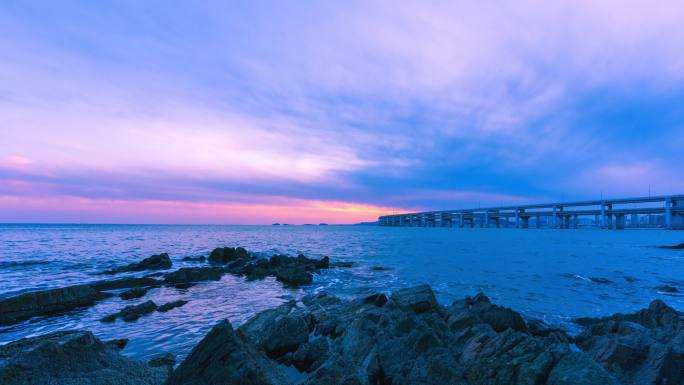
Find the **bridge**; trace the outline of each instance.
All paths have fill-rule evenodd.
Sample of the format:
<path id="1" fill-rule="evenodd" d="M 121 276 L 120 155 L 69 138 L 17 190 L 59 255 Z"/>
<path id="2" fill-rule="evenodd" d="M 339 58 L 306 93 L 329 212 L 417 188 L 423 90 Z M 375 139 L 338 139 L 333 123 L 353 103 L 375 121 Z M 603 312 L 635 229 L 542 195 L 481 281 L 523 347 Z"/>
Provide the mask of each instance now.
<path id="1" fill-rule="evenodd" d="M 493 227 L 538 228 L 545 227 L 565 229 L 594 226 L 606 229 L 623 229 L 629 227 L 656 227 L 668 229 L 684 229 L 684 195 L 668 195 L 630 198 L 593 200 L 557 203 L 535 204 L 422 212 L 379 216 L 378 221 L 380 226 L 441 227 Z"/>

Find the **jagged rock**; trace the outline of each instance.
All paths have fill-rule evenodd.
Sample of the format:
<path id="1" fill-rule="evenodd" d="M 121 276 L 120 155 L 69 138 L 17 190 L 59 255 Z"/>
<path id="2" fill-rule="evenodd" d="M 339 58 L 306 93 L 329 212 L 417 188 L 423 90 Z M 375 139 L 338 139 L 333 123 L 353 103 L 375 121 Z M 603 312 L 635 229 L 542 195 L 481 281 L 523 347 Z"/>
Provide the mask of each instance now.
<path id="1" fill-rule="evenodd" d="M 119 297 L 125 300 L 140 298 L 144 296 L 147 292 L 148 290 L 149 289 L 141 287 L 137 287 L 139 288 L 133 288 L 123 292 L 119 294 Z"/>
<path id="2" fill-rule="evenodd" d="M 131 278 L 124 278 L 113 280 L 106 280 L 91 283 L 87 284 L 96 290 L 104 291 L 122 289 L 126 288 L 145 287 L 157 287 L 162 285 L 162 281 L 147 277 L 141 278 L 129 277 Z"/>
<path id="3" fill-rule="evenodd" d="M 190 268 L 182 268 L 174 272 L 170 273 L 165 277 L 164 282 L 170 285 L 174 285 L 192 284 L 203 281 L 219 281 L 225 272 L 225 269 L 218 267 L 194 267 Z"/>
<path id="4" fill-rule="evenodd" d="M 187 256 L 183 258 L 182 261 L 193 261 L 202 262 L 206 261 L 207 257 L 203 256 L 196 257 Z"/>
<path id="5" fill-rule="evenodd" d="M 381 294 L 374 294 L 364 298 L 363 302 L 366 304 L 372 304 L 376 306 L 381 307 L 385 305 L 386 304 L 388 300 L 386 296 L 384 294 L 380 293 Z"/>
<path id="6" fill-rule="evenodd" d="M 166 312 L 174 308 L 183 306 L 184 305 L 188 303 L 188 301 L 186 300 L 178 300 L 172 302 L 166 303 L 162 305 L 157 308 L 157 311 L 162 312 Z"/>
<path id="7" fill-rule="evenodd" d="M 576 344 L 609 371 L 615 374 L 622 383 L 630 385 L 645 384 L 679 384 L 684 382 L 684 323 L 681 313 L 669 307 L 660 300 L 654 300 L 647 308 L 631 314 L 616 314 L 610 317 L 594 319 L 584 318 L 575 321 L 585 327 L 585 331 L 575 338 Z"/>
<path id="8" fill-rule="evenodd" d="M 277 365 L 256 349 L 252 342 L 239 331 L 234 331 L 229 321 L 221 321 L 207 334 L 173 373 L 168 380 L 167 385 L 201 385 L 210 384 L 233 385 L 284 385 L 292 383 Z"/>
<path id="9" fill-rule="evenodd" d="M 277 280 L 291 286 L 298 286 L 306 284 L 311 283 L 313 279 L 313 275 L 306 271 L 304 267 L 296 266 L 286 266 L 288 267 L 283 267 L 275 271 L 275 276 Z"/>
<path id="10" fill-rule="evenodd" d="M 167 372 L 167 376 L 170 377 L 173 372 L 173 368 L 176 363 L 176 356 L 171 353 L 166 353 L 155 357 L 147 362 L 148 366 L 155 368 L 166 368 Z"/>
<path id="11" fill-rule="evenodd" d="M 619 382 L 600 366 L 585 354 L 577 352 L 573 352 L 564 355 L 548 374 L 547 385 L 619 385 Z M 645 385 L 649 383 L 641 383 Z"/>
<path id="12" fill-rule="evenodd" d="M 241 259 L 250 259 L 250 255 L 244 248 L 240 247 L 235 248 L 229 247 L 220 247 L 214 249 L 211 253 L 209 257 L 209 262 L 219 264 L 224 264 Z"/>
<path id="13" fill-rule="evenodd" d="M 680 250 L 684 250 L 684 243 L 681 243 L 683 244 L 668 246 L 659 246 L 657 247 L 663 249 Z"/>
<path id="14" fill-rule="evenodd" d="M 5 299 L 0 301 L 0 325 L 10 325 L 37 316 L 49 315 L 73 310 L 79 308 L 91 306 L 96 302 L 102 299 L 110 297 L 111 295 L 97 290 L 88 285 L 77 285 L 67 287 L 27 293 Z"/>
<path id="15" fill-rule="evenodd" d="M 117 350 L 109 347 L 87 331 L 63 331 L 37 337 L 19 340 L 0 347 L 0 383 L 4 385 L 26 385 L 30 384 L 63 385 L 159 385 L 166 379 L 167 371 L 162 368 L 152 368 L 145 364 L 120 355 Z"/>
<path id="16" fill-rule="evenodd" d="M 123 339 L 116 339 L 103 342 L 108 346 L 115 349 L 119 350 L 123 350 L 127 345 L 129 341 L 129 339 L 125 338 L 121 338 Z"/>
<path id="17" fill-rule="evenodd" d="M 151 313 L 157 310 L 157 306 L 152 300 L 136 305 L 127 306 L 123 308 L 120 312 L 116 313 L 106 316 L 101 319 L 102 322 L 112 322 L 116 320 L 116 318 L 121 318 L 126 322 L 130 322 L 135 321 L 143 315 Z"/>
<path id="18" fill-rule="evenodd" d="M 291 362 L 299 371 L 308 372 L 315 370 L 328 358 L 329 352 L 329 345 L 326 338 L 318 338 L 314 340 L 303 344 L 292 354 Z"/>
<path id="19" fill-rule="evenodd" d="M 437 302 L 433 292 L 429 285 L 421 285 L 414 287 L 401 289 L 391 295 L 391 299 L 401 307 L 405 308 L 409 308 L 418 313 L 429 311 L 436 307 Z"/>
<path id="20" fill-rule="evenodd" d="M 287 353 L 296 351 L 299 346 L 308 341 L 309 331 L 309 325 L 305 317 L 298 315 L 291 315 L 290 312 L 296 305 L 292 302 L 288 302 L 276 308 L 265 311 L 252 318 L 239 328 L 240 330 L 271 358 L 277 358 Z"/>
<path id="21" fill-rule="evenodd" d="M 126 266 L 113 269 L 103 272 L 103 274 L 115 274 L 125 272 L 131 272 L 149 270 L 163 270 L 172 268 L 172 263 L 168 254 L 163 252 L 162 254 L 154 255 L 150 257 L 146 258 L 141 261 L 137 263 L 133 263 Z"/>

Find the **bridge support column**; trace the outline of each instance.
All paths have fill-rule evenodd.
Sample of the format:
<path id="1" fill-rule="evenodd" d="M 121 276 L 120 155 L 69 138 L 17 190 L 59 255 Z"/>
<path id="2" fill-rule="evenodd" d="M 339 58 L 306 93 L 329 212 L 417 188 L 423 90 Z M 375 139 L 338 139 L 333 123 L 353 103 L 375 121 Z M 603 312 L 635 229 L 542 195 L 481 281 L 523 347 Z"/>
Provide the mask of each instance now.
<path id="1" fill-rule="evenodd" d="M 616 214 L 615 219 L 615 229 L 624 229 L 625 227 L 625 215 L 623 214 Z"/>
<path id="2" fill-rule="evenodd" d="M 522 228 L 527 229 L 529 228 L 529 217 L 527 216 L 523 217 L 522 218 Z"/>
<path id="3" fill-rule="evenodd" d="M 608 224 L 607 220 L 606 205 L 602 203 L 601 206 L 601 207 L 600 228 L 605 229 L 607 228 Z"/>
<path id="4" fill-rule="evenodd" d="M 578 229 L 579 225 L 579 217 L 578 215 L 574 215 L 573 218 L 573 227 L 574 229 Z"/>
<path id="5" fill-rule="evenodd" d="M 541 226 L 541 218 L 538 214 L 538 216 L 536 216 L 536 228 L 540 228 Z"/>
<path id="6" fill-rule="evenodd" d="M 483 228 L 488 228 L 489 226 L 489 213 L 486 211 L 483 216 L 483 220 L 481 226 Z"/>

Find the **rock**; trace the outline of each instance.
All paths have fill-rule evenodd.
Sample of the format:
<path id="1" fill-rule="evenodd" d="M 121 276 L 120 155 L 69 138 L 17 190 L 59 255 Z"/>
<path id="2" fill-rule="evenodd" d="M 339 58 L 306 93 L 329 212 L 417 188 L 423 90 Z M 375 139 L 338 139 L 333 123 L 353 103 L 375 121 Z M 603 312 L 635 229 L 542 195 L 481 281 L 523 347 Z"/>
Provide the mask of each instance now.
<path id="1" fill-rule="evenodd" d="M 584 331 L 575 338 L 575 343 L 606 369 L 617 377 L 622 383 L 630 385 L 645 384 L 678 384 L 684 382 L 684 349 L 682 345 L 684 338 L 684 322 L 680 313 L 658 300 L 654 300 L 647 308 L 631 314 L 617 314 L 604 318 L 582 318 L 574 321 L 585 327 Z"/>
<path id="2" fill-rule="evenodd" d="M 328 358 L 329 352 L 329 345 L 326 338 L 319 338 L 309 342 L 305 343 L 299 346 L 299 348 L 293 353 L 291 361 L 298 370 L 305 372 L 309 372 L 317 369 Z"/>
<path id="3" fill-rule="evenodd" d="M 220 247 L 214 249 L 211 253 L 209 257 L 209 262 L 217 264 L 225 264 L 229 262 L 235 261 L 239 259 L 250 259 L 250 255 L 244 248 L 240 247 L 235 248 L 229 247 Z"/>
<path id="4" fill-rule="evenodd" d="M 176 355 L 169 353 L 165 353 L 154 358 L 148 361 L 148 366 L 155 368 L 166 368 L 167 372 L 167 376 L 170 377 L 173 371 L 173 368 L 176 363 Z"/>
<path id="5" fill-rule="evenodd" d="M 119 297 L 125 300 L 140 298 L 142 297 L 147 293 L 148 289 L 146 288 L 139 287 L 137 288 L 133 288 L 123 292 L 119 295 Z"/>
<path id="6" fill-rule="evenodd" d="M 211 384 L 234 385 L 284 385 L 292 383 L 277 365 L 260 352 L 256 348 L 240 331 L 234 331 L 229 321 L 221 321 L 209 332 L 172 374 L 166 385 L 198 385 Z"/>
<path id="7" fill-rule="evenodd" d="M 172 263 L 168 254 L 163 252 L 162 254 L 154 255 L 150 257 L 144 259 L 140 262 L 130 264 L 126 266 L 113 269 L 103 272 L 103 274 L 115 274 L 125 272 L 131 272 L 149 270 L 163 270 L 172 268 Z"/>
<path id="8" fill-rule="evenodd" d="M 613 283 L 612 281 L 606 278 L 600 277 L 590 277 L 589 279 L 593 282 L 603 284 L 608 284 Z"/>
<path id="9" fill-rule="evenodd" d="M 345 268 L 349 268 L 353 267 L 353 262 L 340 261 L 338 262 L 334 262 L 330 263 L 331 268 L 332 267 Z"/>
<path id="10" fill-rule="evenodd" d="M 663 285 L 655 287 L 656 290 L 659 291 L 667 293 L 679 293 L 680 291 L 675 287 L 668 285 Z"/>
<path id="11" fill-rule="evenodd" d="M 548 378 L 546 382 L 549 385 L 619 385 L 619 382 L 600 366 L 585 354 L 578 352 L 573 352 L 564 355 L 548 374 Z"/>
<path id="12" fill-rule="evenodd" d="M 122 350 L 126 347 L 130 339 L 124 338 L 120 339 L 116 339 L 103 342 L 108 346 L 115 349 Z"/>
<path id="13" fill-rule="evenodd" d="M 102 291 L 115 290 L 127 288 L 144 287 L 157 287 L 162 285 L 162 281 L 147 277 L 145 278 L 136 278 L 133 277 L 129 278 L 123 278 L 115 280 L 107 280 L 94 282 L 87 284 L 96 290 Z"/>
<path id="14" fill-rule="evenodd" d="M 514 311 L 508 308 L 493 305 L 491 308 L 481 313 L 480 317 L 483 321 L 491 326 L 497 332 L 502 332 L 508 329 L 511 329 L 523 332 L 526 332 L 526 325 L 521 315 Z"/>
<path id="15" fill-rule="evenodd" d="M 361 385 L 361 382 L 355 372 L 354 364 L 339 355 L 335 355 L 330 358 L 304 382 L 304 385 Z"/>
<path id="16" fill-rule="evenodd" d="M 306 271 L 304 267 L 296 266 L 288 266 L 279 268 L 275 272 L 275 276 L 277 280 L 287 285 L 292 286 L 298 286 L 306 284 L 311 283 L 313 279 L 313 275 Z"/>
<path id="17" fill-rule="evenodd" d="M 391 295 L 391 299 L 399 306 L 403 308 L 409 308 L 417 313 L 429 311 L 437 306 L 437 302 L 433 292 L 429 285 L 420 285 L 414 287 L 401 289 Z"/>
<path id="18" fill-rule="evenodd" d="M 224 268 L 216 267 L 194 267 L 192 268 L 182 268 L 174 272 L 170 273 L 165 277 L 164 282 L 170 285 L 194 284 L 203 281 L 219 281 L 225 272 Z"/>
<path id="19" fill-rule="evenodd" d="M 370 268 L 373 271 L 382 271 L 387 270 L 384 267 L 380 266 L 374 266 Z"/>
<path id="20" fill-rule="evenodd" d="M 157 310 L 157 306 L 152 300 L 136 305 L 127 306 L 123 308 L 120 312 L 109 315 L 102 318 L 100 322 L 112 322 L 116 320 L 116 318 L 121 318 L 126 322 L 130 322 L 135 321 L 143 315 L 151 313 Z"/>
<path id="21" fill-rule="evenodd" d="M 670 246 L 659 246 L 657 247 L 663 249 L 680 250 L 684 250 L 684 243 L 682 243 L 682 244 Z"/>
<path id="22" fill-rule="evenodd" d="M 141 362 L 120 355 L 117 349 L 112 349 L 95 337 L 92 333 L 85 331 L 63 331 L 41 336 L 19 340 L 0 347 L 0 383 L 4 385 L 50 384 L 69 385 L 161 385 L 167 377 L 167 371 L 162 368 L 152 368 Z"/>
<path id="23" fill-rule="evenodd" d="M 100 300 L 112 296 L 99 291 L 88 285 L 77 285 L 67 287 L 27 293 L 5 299 L 0 301 L 0 325 L 10 325 L 37 316 L 42 316 L 65 312 L 80 308 L 91 306 Z"/>
<path id="24" fill-rule="evenodd" d="M 162 305 L 157 308 L 157 311 L 162 312 L 166 312 L 174 308 L 183 306 L 184 305 L 188 303 L 188 301 L 186 300 L 178 300 L 172 302 L 166 303 Z"/>
<path id="25" fill-rule="evenodd" d="M 381 294 L 374 294 L 364 298 L 363 303 L 366 304 L 371 304 L 380 307 L 384 306 L 387 302 L 388 300 L 386 296 L 384 294 L 380 293 Z"/>
<path id="26" fill-rule="evenodd" d="M 207 258 L 205 256 L 193 257 L 187 256 L 183 258 L 182 261 L 193 261 L 202 262 L 206 261 Z"/>

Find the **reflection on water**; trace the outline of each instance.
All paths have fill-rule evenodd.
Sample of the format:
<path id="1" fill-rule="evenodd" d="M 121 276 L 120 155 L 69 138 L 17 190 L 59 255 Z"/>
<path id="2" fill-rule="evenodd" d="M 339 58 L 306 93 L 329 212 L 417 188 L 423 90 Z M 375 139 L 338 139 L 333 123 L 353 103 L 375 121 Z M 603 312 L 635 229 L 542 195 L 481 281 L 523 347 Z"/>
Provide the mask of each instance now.
<path id="1" fill-rule="evenodd" d="M 333 261 L 353 261 L 356 266 L 350 269 L 332 269 L 316 276 L 313 284 L 301 289 L 286 289 L 273 279 L 249 282 L 227 274 L 221 281 L 201 284 L 186 290 L 167 288 L 152 289 L 141 299 L 126 301 L 113 297 L 85 310 L 60 316 L 29 321 L 0 329 L 0 343 L 57 330 L 80 328 L 91 330 L 102 339 L 130 338 L 125 354 L 145 358 L 166 352 L 187 354 L 216 321 L 226 317 L 238 325 L 257 312 L 311 292 L 326 290 L 342 296 L 351 296 L 421 283 L 431 283 L 442 303 L 482 291 L 499 303 L 553 323 L 565 324 L 570 317 L 603 315 L 639 309 L 655 298 L 661 298 L 676 308 L 684 309 L 683 297 L 657 291 L 654 287 L 665 284 L 684 290 L 684 251 L 659 250 L 654 245 L 682 243 L 683 232 L 654 230 L 603 231 L 599 230 L 387 228 L 359 226 L 163 226 L 113 225 L 0 225 L 0 298 L 39 288 L 52 288 L 102 279 L 97 272 L 139 260 L 153 254 L 169 252 L 175 267 L 196 266 L 196 262 L 181 262 L 182 257 L 206 255 L 216 246 L 241 246 L 266 256 L 276 253 L 294 254 L 301 253 L 314 257 L 331 256 Z M 150 299 L 160 304 L 184 298 L 190 303 L 165 313 L 153 313 L 132 323 L 102 324 L 98 319 L 127 305 L 140 303 Z M 370 266 L 384 266 L 384 271 L 371 271 Z"/>

